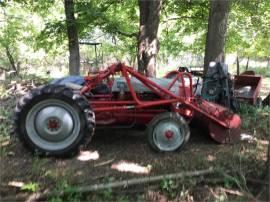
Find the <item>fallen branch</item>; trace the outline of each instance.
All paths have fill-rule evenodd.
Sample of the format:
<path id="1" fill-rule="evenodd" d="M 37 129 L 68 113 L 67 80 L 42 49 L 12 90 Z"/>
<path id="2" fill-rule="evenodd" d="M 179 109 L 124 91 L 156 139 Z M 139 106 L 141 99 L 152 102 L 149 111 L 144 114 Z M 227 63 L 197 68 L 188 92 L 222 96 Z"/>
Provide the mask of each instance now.
<path id="1" fill-rule="evenodd" d="M 96 164 L 93 166 L 96 167 L 103 166 L 109 164 L 115 160 L 114 158 L 112 159 L 111 159 L 107 161 Z"/>
<path id="2" fill-rule="evenodd" d="M 116 182 L 104 184 L 99 184 L 81 187 L 76 188 L 72 191 L 83 193 L 83 192 L 87 192 L 96 191 L 104 189 L 120 187 L 122 186 L 127 187 L 130 185 L 142 184 L 147 183 L 158 181 L 166 179 L 174 179 L 186 177 L 206 175 L 214 172 L 214 171 L 211 167 L 210 169 L 198 171 L 188 172 L 184 172 L 180 173 L 163 175 L 150 177 L 137 178 L 133 178 L 133 179 Z"/>
<path id="3" fill-rule="evenodd" d="M 234 195 L 241 196 L 245 196 L 246 194 L 237 190 L 233 190 L 224 188 L 221 188 L 219 189 L 227 193 Z"/>
<path id="4" fill-rule="evenodd" d="M 107 189 L 121 187 L 127 187 L 133 185 L 149 183 L 159 181 L 161 180 L 176 179 L 187 177 L 191 177 L 207 175 L 213 173 L 217 171 L 212 168 L 208 168 L 210 169 L 195 171 L 185 172 L 170 174 L 161 175 L 157 176 L 152 176 L 140 178 L 135 178 L 128 180 L 121 181 L 103 184 L 98 184 L 78 187 L 71 190 L 64 190 L 60 192 L 51 192 L 40 195 L 40 199 L 42 199 L 54 196 L 61 196 L 65 194 L 70 192 L 75 193 L 83 193 L 102 190 Z"/>
<path id="5" fill-rule="evenodd" d="M 224 191 L 226 193 L 233 195 L 245 197 L 249 200 L 247 201 L 258 201 L 253 195 L 247 192 L 243 191 L 241 192 L 237 190 L 233 190 L 224 188 L 220 188 L 220 190 Z"/>

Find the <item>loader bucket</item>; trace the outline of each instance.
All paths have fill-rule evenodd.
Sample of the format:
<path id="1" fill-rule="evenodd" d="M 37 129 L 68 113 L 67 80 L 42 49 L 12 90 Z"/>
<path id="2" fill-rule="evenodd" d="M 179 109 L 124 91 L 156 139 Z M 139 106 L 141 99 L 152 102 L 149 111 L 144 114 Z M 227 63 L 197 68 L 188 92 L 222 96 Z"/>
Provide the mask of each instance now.
<path id="1" fill-rule="evenodd" d="M 235 143 L 241 140 L 241 131 L 240 127 L 241 121 L 240 117 L 238 115 L 234 114 L 235 115 L 224 117 L 223 121 L 224 120 L 228 125 L 228 127 L 221 126 L 221 125 L 213 121 L 209 120 L 208 128 L 210 136 L 216 141 L 219 143 Z"/>
<path id="2" fill-rule="evenodd" d="M 217 104 L 209 102 L 204 100 L 200 100 L 199 103 L 195 104 L 195 117 L 207 127 L 210 135 L 212 139 L 219 143 L 235 143 L 239 141 L 240 141 L 241 137 L 241 128 L 240 130 L 241 121 L 240 117 L 236 114 L 233 113 L 226 108 Z"/>

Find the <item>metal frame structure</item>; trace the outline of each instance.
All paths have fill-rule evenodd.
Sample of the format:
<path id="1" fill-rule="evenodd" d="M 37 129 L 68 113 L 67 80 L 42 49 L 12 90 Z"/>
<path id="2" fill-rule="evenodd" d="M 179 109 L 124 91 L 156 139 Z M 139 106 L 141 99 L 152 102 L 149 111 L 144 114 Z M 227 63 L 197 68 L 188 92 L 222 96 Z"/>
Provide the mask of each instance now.
<path id="1" fill-rule="evenodd" d="M 241 121 L 239 116 L 230 112 L 228 109 L 216 104 L 208 102 L 198 97 L 194 97 L 192 86 L 192 78 L 190 73 L 184 72 L 177 72 L 177 76 L 172 81 L 167 89 L 159 85 L 137 72 L 131 67 L 129 67 L 122 63 L 110 65 L 107 70 L 99 72 L 93 76 L 90 75 L 85 77 L 85 85 L 81 90 L 81 94 L 89 92 L 96 86 L 106 80 L 110 89 L 113 84 L 113 79 L 109 79 L 119 72 L 120 72 L 125 79 L 131 96 L 122 100 L 114 100 L 112 93 L 101 95 L 92 95 L 89 101 L 96 115 L 96 120 L 99 124 L 99 117 L 107 113 L 116 113 L 113 115 L 117 116 L 136 118 L 140 123 L 147 124 L 158 114 L 165 111 L 163 108 L 157 109 L 153 107 L 162 106 L 166 106 L 171 111 L 177 113 L 190 120 L 194 117 L 200 117 L 205 123 L 208 126 L 211 137 L 218 142 L 223 143 L 233 142 L 240 139 L 240 128 Z M 137 79 L 159 97 L 159 99 L 149 101 L 141 100 L 131 83 L 130 76 L 134 77 Z M 175 85 L 176 81 L 180 83 L 178 95 L 171 92 L 170 89 Z M 102 122 L 106 125 L 110 123 L 117 123 L 117 120 L 110 119 L 112 120 Z M 184 77 L 189 80 L 189 85 L 186 85 Z"/>

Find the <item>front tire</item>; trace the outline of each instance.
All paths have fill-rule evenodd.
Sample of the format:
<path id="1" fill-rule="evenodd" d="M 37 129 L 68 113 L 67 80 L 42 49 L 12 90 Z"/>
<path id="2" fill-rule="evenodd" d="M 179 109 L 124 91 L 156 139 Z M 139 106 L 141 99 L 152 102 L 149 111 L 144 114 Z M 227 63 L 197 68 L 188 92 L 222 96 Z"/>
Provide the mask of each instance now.
<path id="1" fill-rule="evenodd" d="M 190 131 L 189 127 L 187 123 L 183 117 L 176 113 L 169 112 L 165 112 L 156 116 L 150 123 L 147 130 L 149 145 L 155 150 L 161 152 L 170 152 L 179 150 L 188 142 L 190 135 Z"/>
<path id="2" fill-rule="evenodd" d="M 44 154 L 56 156 L 60 156 L 73 154 L 77 152 L 79 147 L 88 136 L 89 140 L 93 134 L 95 122 L 93 113 L 86 99 L 80 95 L 73 92 L 73 90 L 64 86 L 58 85 L 49 85 L 35 89 L 21 98 L 17 104 L 15 111 L 15 132 L 31 151 L 36 152 L 39 154 Z"/>

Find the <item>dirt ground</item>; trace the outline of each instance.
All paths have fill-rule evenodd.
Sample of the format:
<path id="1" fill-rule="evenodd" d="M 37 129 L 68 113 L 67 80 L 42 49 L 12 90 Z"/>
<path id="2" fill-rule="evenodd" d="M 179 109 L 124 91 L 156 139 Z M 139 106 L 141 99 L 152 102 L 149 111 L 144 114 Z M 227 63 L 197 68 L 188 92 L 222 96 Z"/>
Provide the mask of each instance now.
<path id="1" fill-rule="evenodd" d="M 82 161 L 78 159 L 78 155 L 68 159 L 44 158 L 40 158 L 31 154 L 18 140 L 5 147 L 4 155 L 2 151 L 0 163 L 1 167 L 1 196 L 3 200 L 7 200 L 15 198 L 20 199 L 28 196 L 29 192 L 22 192 L 17 188 L 7 185 L 11 182 L 37 183 L 40 191 L 48 189 L 53 190 L 59 183 L 64 181 L 70 185 L 78 186 L 115 181 L 137 177 L 146 176 L 150 176 L 187 171 L 206 169 L 210 167 L 219 168 L 236 173 L 241 171 L 244 176 L 249 176 L 255 178 L 259 177 L 262 173 L 258 169 L 262 169 L 266 160 L 267 146 L 267 141 L 261 140 L 250 142 L 244 142 L 234 145 L 219 145 L 214 142 L 197 128 L 192 130 L 191 140 L 182 151 L 171 153 L 157 153 L 151 150 L 147 142 L 147 139 L 144 131 L 125 130 L 98 130 L 95 135 L 92 141 L 87 148 L 93 155 L 88 161 Z M 124 161 L 130 163 L 134 163 L 142 167 L 148 168 L 149 174 L 141 174 L 130 172 L 123 172 L 113 169 L 113 164 Z M 207 184 L 202 181 L 196 185 L 203 187 Z M 192 198 L 200 197 L 197 192 Z"/>
<path id="2" fill-rule="evenodd" d="M 11 133 L 11 138 L 7 137 L 1 140 L 0 165 L 0 201 L 30 200 L 34 192 L 42 193 L 46 191 L 56 191 L 74 187 L 119 181 L 134 178 L 181 172 L 200 170 L 212 167 L 221 171 L 224 175 L 217 173 L 211 174 L 206 177 L 188 178 L 170 181 L 164 180 L 160 182 L 136 186 L 126 187 L 116 190 L 108 189 L 100 192 L 81 195 L 70 195 L 69 198 L 57 197 L 48 198 L 45 200 L 54 201 L 156 201 L 228 201 L 265 200 L 266 180 L 264 173 L 267 154 L 269 126 L 262 130 L 260 126 L 261 122 L 260 118 L 256 118 L 256 122 L 248 116 L 241 121 L 248 124 L 242 129 L 242 133 L 251 136 L 252 138 L 233 145 L 224 145 L 215 143 L 202 128 L 195 125 L 191 129 L 191 137 L 188 143 L 181 151 L 170 153 L 157 153 L 149 147 L 145 131 L 141 129 L 115 129 L 97 130 L 92 140 L 84 152 L 73 157 L 67 158 L 39 157 L 29 152 L 25 146 Z M 1 101 L 1 107 L 13 109 L 16 99 L 9 98 Z M 9 131 L 12 127 L 11 120 L 3 120 L 1 124 L 6 124 Z M 118 166 L 122 163 L 130 165 L 133 169 L 129 169 L 125 166 Z"/>

